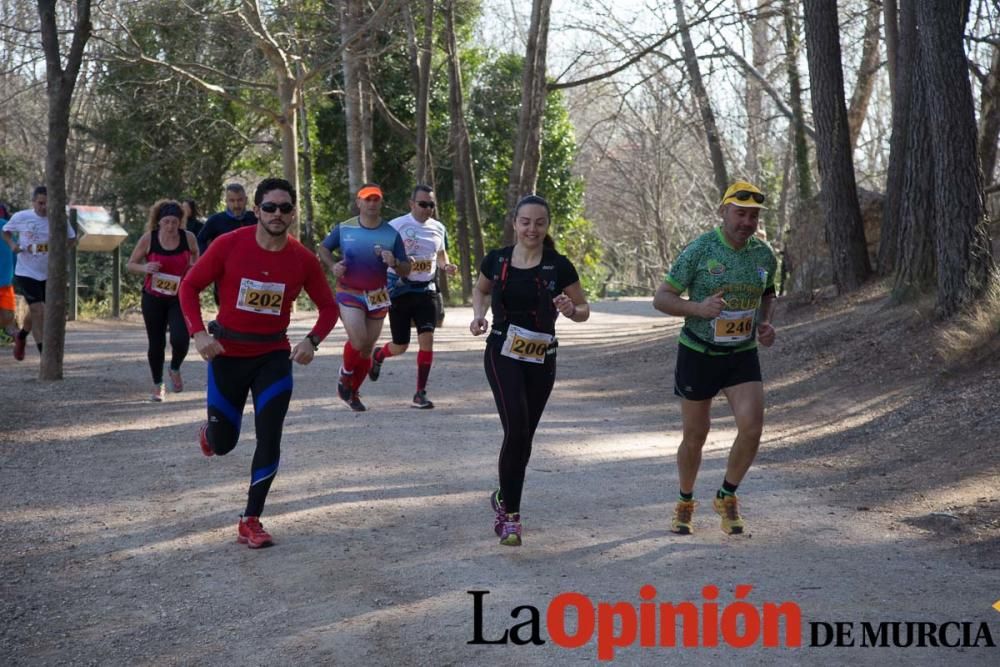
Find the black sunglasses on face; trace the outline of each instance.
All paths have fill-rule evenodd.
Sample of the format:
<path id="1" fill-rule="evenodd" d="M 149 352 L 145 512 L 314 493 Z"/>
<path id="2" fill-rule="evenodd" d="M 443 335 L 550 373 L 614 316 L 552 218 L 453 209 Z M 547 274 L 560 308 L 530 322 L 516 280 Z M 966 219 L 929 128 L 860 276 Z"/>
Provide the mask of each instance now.
<path id="1" fill-rule="evenodd" d="M 744 190 L 739 190 L 731 196 L 740 201 L 746 201 L 752 198 L 756 203 L 761 204 L 765 201 L 765 195 L 761 193 Z"/>
<path id="2" fill-rule="evenodd" d="M 279 204 L 272 202 L 267 202 L 260 204 L 260 209 L 265 212 L 270 213 L 274 213 L 279 210 L 283 214 L 291 213 L 295 208 L 293 204 L 286 202 Z"/>
<path id="3" fill-rule="evenodd" d="M 435 202 L 429 201 L 417 201 L 416 204 L 422 208 L 435 208 L 436 206 Z"/>

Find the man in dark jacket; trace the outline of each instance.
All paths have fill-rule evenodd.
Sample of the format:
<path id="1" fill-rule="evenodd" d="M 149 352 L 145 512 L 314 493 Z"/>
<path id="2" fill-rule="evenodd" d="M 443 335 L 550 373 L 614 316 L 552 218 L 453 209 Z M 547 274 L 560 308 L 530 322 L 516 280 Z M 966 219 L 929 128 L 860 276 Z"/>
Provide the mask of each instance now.
<path id="1" fill-rule="evenodd" d="M 256 225 L 257 221 L 256 216 L 247 207 L 247 195 L 243 186 L 238 183 L 231 183 L 226 186 L 225 196 L 226 202 L 226 210 L 210 216 L 197 236 L 200 254 L 204 254 L 208 247 L 214 239 L 221 235 L 242 227 Z"/>

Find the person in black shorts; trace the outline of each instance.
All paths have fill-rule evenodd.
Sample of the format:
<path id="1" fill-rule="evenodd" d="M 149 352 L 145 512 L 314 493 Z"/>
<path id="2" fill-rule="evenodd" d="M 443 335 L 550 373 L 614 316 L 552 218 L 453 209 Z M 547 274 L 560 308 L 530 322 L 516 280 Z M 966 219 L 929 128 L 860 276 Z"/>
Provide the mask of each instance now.
<path id="1" fill-rule="evenodd" d="M 15 359 L 24 360 L 27 336 L 30 332 L 36 343 L 39 353 L 43 352 L 44 322 L 49 253 L 50 229 L 47 213 L 47 190 L 45 186 L 37 186 L 32 195 L 32 208 L 16 212 L 4 226 L 2 234 L 12 253 L 18 257 L 14 273 L 18 288 L 28 305 L 28 313 L 15 337 L 13 351 Z M 67 234 L 69 247 L 75 244 L 77 237 L 67 217 Z M 12 238 L 15 233 L 18 237 L 16 241 Z"/>
<path id="2" fill-rule="evenodd" d="M 388 358 L 401 355 L 408 349 L 411 336 L 411 324 L 416 328 L 418 341 L 416 390 L 411 405 L 420 409 L 430 409 L 435 406 L 427 397 L 426 387 L 433 359 L 433 339 L 439 316 L 436 278 L 439 266 L 449 275 L 454 275 L 458 268 L 449 262 L 447 251 L 447 233 L 443 224 L 432 217 L 437 205 L 433 191 L 428 185 L 416 185 L 409 201 L 410 213 L 391 220 L 389 224 L 398 232 L 403 241 L 406 253 L 411 259 L 411 271 L 404 278 L 391 268 L 387 274 L 391 300 L 389 315 L 392 340 L 373 352 L 371 369 L 367 372 L 372 381 L 378 380 L 383 362 Z"/>
<path id="3" fill-rule="evenodd" d="M 726 397 L 735 417 L 738 432 L 729 454 L 725 476 L 713 500 L 713 509 L 721 516 L 721 530 L 730 535 L 746 533 L 736 490 L 751 466 L 761 441 L 764 413 L 764 397 L 757 343 L 769 348 L 776 338 L 771 321 L 775 306 L 776 257 L 768 244 L 755 236 L 765 196 L 755 185 L 739 180 L 728 188 L 719 207 L 722 224 L 698 237 L 680 253 L 653 299 L 654 308 L 668 314 L 686 318 L 680 335 L 675 374 L 675 394 L 681 398 L 683 434 L 677 457 L 680 491 L 670 530 L 684 535 L 693 533 L 694 486 L 709 431 L 712 400 L 721 391 Z M 686 290 L 689 299 L 680 298 Z"/>
<path id="4" fill-rule="evenodd" d="M 555 321 L 560 314 L 578 323 L 589 319 L 590 310 L 576 270 L 570 260 L 556 251 L 549 233 L 550 213 L 547 201 L 536 195 L 529 195 L 519 200 L 514 213 L 515 245 L 492 251 L 483 259 L 472 297 L 474 318 L 470 324 L 470 331 L 477 336 L 488 332 L 484 361 L 487 378 L 494 396 L 504 433 L 498 464 L 499 487 L 489 495 L 494 515 L 494 530 L 503 545 L 518 546 L 522 543 L 521 498 L 534 435 L 554 384 L 556 369 Z M 488 308 L 493 311 L 492 328 L 485 316 Z"/>

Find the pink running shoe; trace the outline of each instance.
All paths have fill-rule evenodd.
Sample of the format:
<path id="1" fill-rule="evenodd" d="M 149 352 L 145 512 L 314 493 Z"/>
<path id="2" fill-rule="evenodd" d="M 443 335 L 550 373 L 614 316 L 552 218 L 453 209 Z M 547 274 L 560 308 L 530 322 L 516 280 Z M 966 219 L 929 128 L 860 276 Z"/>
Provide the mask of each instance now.
<path id="1" fill-rule="evenodd" d="M 179 370 L 168 369 L 168 376 L 170 380 L 172 392 L 179 393 L 183 391 L 183 381 Z"/>

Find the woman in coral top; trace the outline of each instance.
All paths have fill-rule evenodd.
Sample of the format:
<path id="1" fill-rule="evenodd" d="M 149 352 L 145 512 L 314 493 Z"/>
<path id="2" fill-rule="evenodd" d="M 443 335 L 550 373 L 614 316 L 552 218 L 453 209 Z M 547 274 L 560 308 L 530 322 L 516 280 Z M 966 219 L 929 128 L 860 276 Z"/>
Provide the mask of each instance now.
<path id="1" fill-rule="evenodd" d="M 142 295 L 141 307 L 149 344 L 147 354 L 153 381 L 152 402 L 162 402 L 165 397 L 163 371 L 168 328 L 172 353 L 168 372 L 173 393 L 183 391 L 180 367 L 188 352 L 190 339 L 178 298 L 178 289 L 182 278 L 198 257 L 197 238 L 183 227 L 184 214 L 180 204 L 173 200 L 159 200 L 150 209 L 147 231 L 139 240 L 127 264 L 129 272 L 145 274 Z"/>

